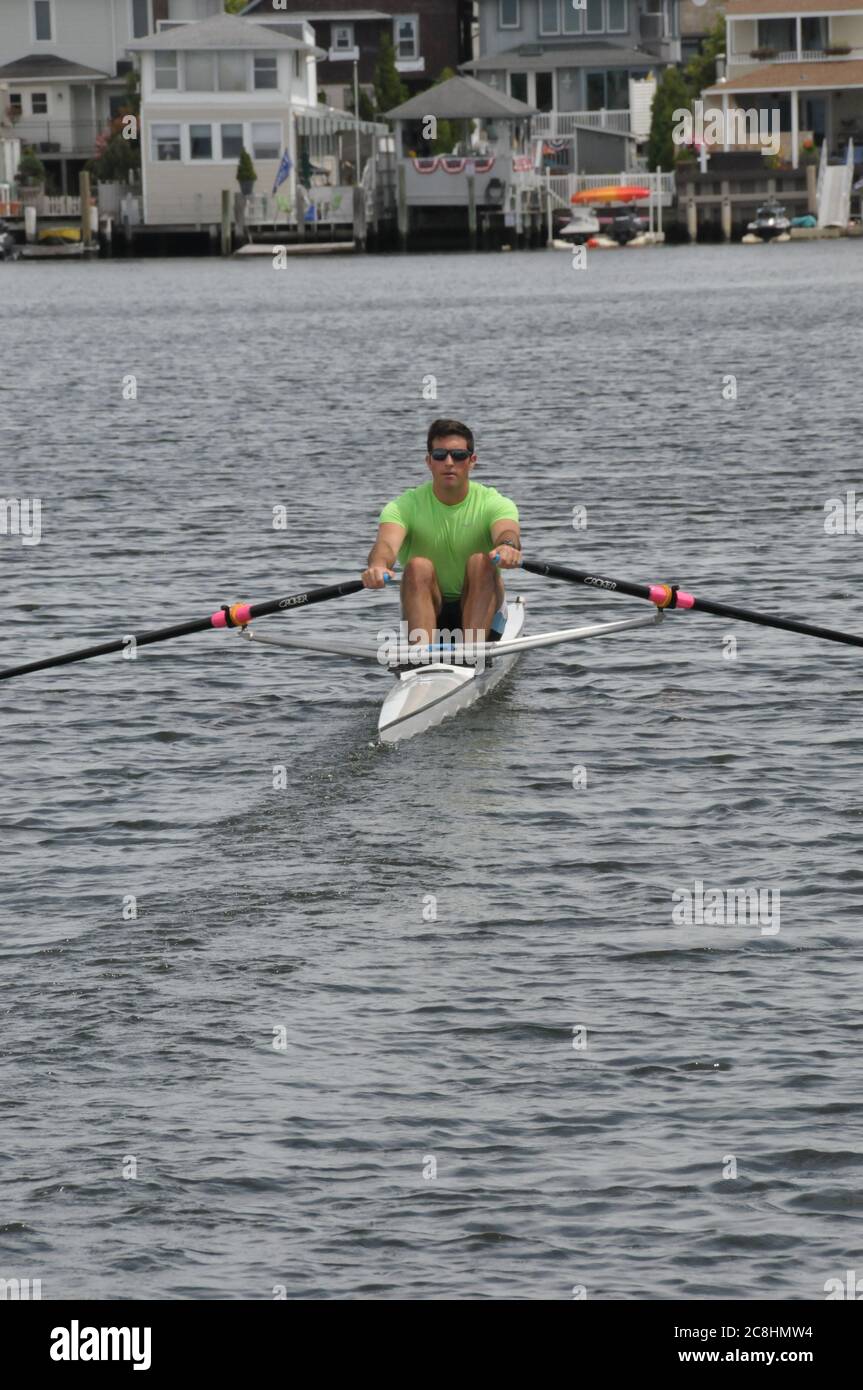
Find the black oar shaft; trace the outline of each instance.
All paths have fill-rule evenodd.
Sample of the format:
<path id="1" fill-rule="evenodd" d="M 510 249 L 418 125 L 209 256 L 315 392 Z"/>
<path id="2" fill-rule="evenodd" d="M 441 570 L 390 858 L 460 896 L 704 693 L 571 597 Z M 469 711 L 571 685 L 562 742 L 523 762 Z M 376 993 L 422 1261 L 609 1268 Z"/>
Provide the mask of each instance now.
<path id="1" fill-rule="evenodd" d="M 767 615 L 734 606 L 697 598 L 693 606 L 697 610 L 732 619 L 787 631 L 848 645 L 863 647 L 863 637 L 853 634 L 848 634 L 826 627 L 777 616 Z"/>
<path id="2" fill-rule="evenodd" d="M 863 637 L 792 619 L 764 614 L 743 608 L 696 597 L 667 584 L 640 584 L 593 574 L 561 565 L 523 560 L 521 567 L 530 572 L 610 592 L 618 592 L 655 603 L 659 607 L 698 610 L 715 615 L 849 645 L 863 647 Z"/>
<path id="3" fill-rule="evenodd" d="M 131 634 L 112 641 L 27 663 L 0 671 L 0 680 L 120 651 L 129 646 L 130 638 L 139 647 L 199 632 L 241 625 L 253 619 L 273 613 L 310 605 L 359 591 L 364 587 L 361 580 L 353 580 L 251 605 L 234 605 L 228 617 L 222 609 L 208 617 L 138 634 Z"/>

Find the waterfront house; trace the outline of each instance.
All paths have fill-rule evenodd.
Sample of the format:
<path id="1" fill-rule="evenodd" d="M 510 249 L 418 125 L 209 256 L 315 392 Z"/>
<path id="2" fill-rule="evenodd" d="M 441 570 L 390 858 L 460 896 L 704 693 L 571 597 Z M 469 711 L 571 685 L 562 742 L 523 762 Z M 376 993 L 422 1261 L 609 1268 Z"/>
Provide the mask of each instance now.
<path id="1" fill-rule="evenodd" d="M 0 117 L 6 117 L 0 133 L 35 148 L 46 169 L 48 192 L 77 195 L 79 172 L 93 155 L 96 138 L 126 101 L 125 77 L 132 65 L 126 49 L 128 42 L 152 34 L 160 24 L 199 17 L 222 10 L 221 0 L 73 0 L 2 0 L 0 31 Z"/>
<path id="2" fill-rule="evenodd" d="M 154 36 L 132 42 L 128 49 L 139 56 L 141 72 L 141 159 L 145 225 L 166 230 L 213 229 L 221 217 L 223 191 L 239 192 L 235 177 L 240 150 L 250 153 L 257 175 L 256 195 L 268 201 L 284 154 L 289 156 L 290 171 L 265 216 L 283 215 L 285 221 L 297 220 L 299 182 L 306 222 L 311 202 L 351 219 L 350 189 L 357 177 L 354 137 L 387 132 L 383 125 L 356 121 L 353 116 L 318 104 L 316 62 L 323 56 L 306 21 L 263 24 L 223 13 L 205 21 L 166 27 Z M 342 134 L 349 136 L 350 166 L 340 147 Z"/>
<path id="3" fill-rule="evenodd" d="M 383 0 L 370 9 L 367 0 L 317 0 L 313 9 L 298 9 L 290 17 L 306 19 L 314 29 L 316 43 L 326 52 L 318 64 L 318 75 L 328 103 L 342 107 L 353 82 L 353 61 L 359 62 L 358 83 L 370 89 L 379 54 L 381 34 L 387 33 L 393 42 L 396 69 L 411 96 L 425 89 L 447 68 L 454 70 L 472 57 L 473 0 L 408 0 Z M 241 13 L 249 18 L 286 17 L 277 0 L 250 0 Z"/>
<path id="4" fill-rule="evenodd" d="M 470 77 L 458 75 L 439 84 L 385 113 L 393 124 L 397 183 L 397 210 L 399 241 L 403 247 L 429 233 L 437 246 L 449 239 L 499 244 L 506 227 L 517 242 L 538 232 L 542 216 L 530 143 L 530 124 L 534 108 Z M 429 154 L 423 143 L 423 128 L 430 117 L 455 127 L 458 138 L 452 154 Z"/>
<path id="5" fill-rule="evenodd" d="M 617 129 L 629 129 L 629 78 L 643 78 L 681 60 L 677 0 L 586 0 L 578 9 L 571 0 L 479 0 L 479 57 L 463 65 L 465 71 L 545 113 L 607 112 L 628 118 L 615 123 Z"/>
<path id="6" fill-rule="evenodd" d="M 726 7 L 726 61 L 724 74 L 702 94 L 706 112 L 720 108 L 726 116 L 735 111 L 778 112 L 782 136 L 781 151 L 796 170 L 808 144 L 825 144 L 832 155 L 843 158 L 850 139 L 857 148 L 863 146 L 863 0 L 759 0 L 728 0 Z M 744 143 L 728 137 L 737 133 L 726 119 L 722 148 L 728 152 Z"/>

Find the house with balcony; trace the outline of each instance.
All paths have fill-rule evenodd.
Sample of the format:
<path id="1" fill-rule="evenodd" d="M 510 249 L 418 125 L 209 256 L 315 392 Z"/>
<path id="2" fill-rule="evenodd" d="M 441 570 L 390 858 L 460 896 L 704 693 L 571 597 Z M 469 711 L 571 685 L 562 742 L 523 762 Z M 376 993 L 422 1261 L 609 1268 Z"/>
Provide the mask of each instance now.
<path id="1" fill-rule="evenodd" d="M 318 103 L 317 62 L 324 57 L 307 22 L 284 20 L 269 25 L 224 13 L 201 22 L 164 26 L 158 34 L 127 45 L 140 63 L 141 117 L 141 163 L 145 227 L 177 232 L 200 230 L 213 233 L 222 216 L 222 192 L 239 193 L 235 177 L 239 155 L 245 147 L 255 165 L 260 220 L 247 208 L 248 220 L 295 222 L 352 220 L 351 192 L 357 181 L 356 150 L 360 135 L 388 134 L 385 125 L 363 121 Z M 285 155 L 289 176 L 274 188 Z M 341 138 L 346 137 L 352 164 L 344 155 Z"/>
<path id="2" fill-rule="evenodd" d="M 726 117 L 735 111 L 778 111 L 782 154 L 797 170 L 806 144 L 824 145 L 833 157 L 844 159 L 850 142 L 863 149 L 863 0 L 761 0 L 726 0 L 726 61 L 724 74 L 702 94 L 706 113 L 720 108 Z M 740 146 L 726 137 L 721 148 L 727 152 Z M 726 118 L 723 122 L 724 135 L 737 133 Z"/>
<path id="3" fill-rule="evenodd" d="M 344 106 L 353 82 L 353 62 L 358 62 L 358 83 L 370 91 L 380 49 L 380 35 L 387 32 L 394 46 L 396 68 L 410 95 L 419 93 L 435 82 L 446 67 L 454 71 L 473 56 L 472 35 L 474 0 L 412 0 L 408 9 L 403 0 L 384 0 L 372 10 L 364 0 L 318 0 L 313 9 L 293 9 L 289 1 L 285 7 L 276 0 L 252 0 L 241 12 L 244 17 L 259 19 L 286 18 L 286 9 L 290 9 L 290 19 L 301 19 L 311 24 L 317 45 L 326 51 L 318 66 L 319 81 L 329 105 Z"/>
<path id="4" fill-rule="evenodd" d="M 628 111 L 629 78 L 641 78 L 681 60 L 677 18 L 677 0 L 584 0 L 579 8 L 570 0 L 479 0 L 479 57 L 462 65 L 464 70 L 513 97 L 536 107 L 541 112 Z"/>
<path id="5" fill-rule="evenodd" d="M 79 172 L 93 155 L 96 137 L 126 102 L 125 76 L 132 68 L 127 43 L 154 33 L 160 24 L 199 18 L 222 11 L 222 0 L 74 0 L 2 0 L 0 23 L 0 137 L 14 138 L 22 147 L 33 146 L 45 166 L 48 192 L 77 195 Z"/>
<path id="6" fill-rule="evenodd" d="M 479 56 L 461 67 L 503 93 L 537 108 L 534 131 L 550 138 L 554 172 L 600 169 L 610 170 L 631 168 L 635 160 L 634 142 L 648 136 L 654 78 L 665 67 L 680 62 L 681 50 L 678 23 L 678 0 L 501 0 L 479 0 Z"/>

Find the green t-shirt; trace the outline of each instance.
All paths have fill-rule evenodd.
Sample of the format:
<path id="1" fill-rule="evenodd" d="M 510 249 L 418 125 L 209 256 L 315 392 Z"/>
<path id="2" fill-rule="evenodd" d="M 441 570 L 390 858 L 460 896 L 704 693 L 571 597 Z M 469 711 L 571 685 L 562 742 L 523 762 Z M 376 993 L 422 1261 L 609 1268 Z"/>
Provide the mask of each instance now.
<path id="1" fill-rule="evenodd" d="M 380 515 L 380 523 L 393 522 L 405 527 L 407 532 L 398 556 L 402 567 L 413 557 L 427 557 L 434 565 L 442 595 L 448 599 L 460 597 L 463 587 L 467 558 L 475 552 L 487 553 L 494 547 L 490 528 L 495 521 L 506 519 L 518 522 L 518 511 L 515 503 L 491 487 L 470 480 L 467 495 L 460 503 L 449 505 L 438 500 L 433 491 L 433 482 L 407 490 L 386 505 Z"/>

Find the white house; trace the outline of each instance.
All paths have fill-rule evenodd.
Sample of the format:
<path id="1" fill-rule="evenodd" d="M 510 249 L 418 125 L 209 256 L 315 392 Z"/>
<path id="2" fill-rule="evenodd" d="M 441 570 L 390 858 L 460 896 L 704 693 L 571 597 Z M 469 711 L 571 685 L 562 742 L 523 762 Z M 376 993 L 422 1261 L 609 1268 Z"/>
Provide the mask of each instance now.
<path id="1" fill-rule="evenodd" d="M 130 42 L 156 32 L 159 25 L 182 20 L 197 20 L 222 11 L 222 0 L 0 0 L 0 138 L 12 136 L 24 146 L 34 146 L 47 170 L 49 186 L 57 192 L 77 194 L 77 175 L 94 153 L 95 139 L 126 101 L 125 77 L 132 65 L 126 48 Z"/>
<path id="2" fill-rule="evenodd" d="M 285 151 L 293 166 L 283 189 L 283 204 L 296 209 L 296 185 L 304 160 L 328 161 L 329 185 L 341 183 L 334 141 L 339 132 L 360 130 L 372 134 L 386 127 L 355 121 L 353 115 L 317 105 L 317 62 L 326 53 L 315 45 L 312 27 L 305 21 L 265 24 L 225 14 L 199 22 L 163 28 L 157 35 L 129 43 L 129 51 L 139 56 L 141 71 L 141 159 L 145 224 L 176 227 L 210 225 L 220 221 L 222 190 L 237 192 L 235 173 L 242 148 L 250 153 L 257 175 L 256 193 L 269 195 Z"/>
<path id="3" fill-rule="evenodd" d="M 850 138 L 858 149 L 863 141 L 863 0 L 739 0 L 728 0 L 726 7 L 726 63 L 724 75 L 703 92 L 705 111 L 723 110 L 726 150 L 742 142 L 727 139 L 733 113 L 776 113 L 782 134 L 781 149 L 797 168 L 803 141 L 825 142 L 834 155 L 842 156 Z"/>

